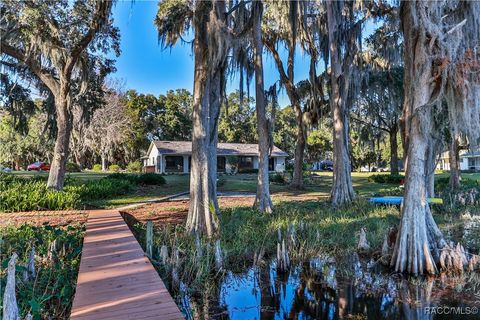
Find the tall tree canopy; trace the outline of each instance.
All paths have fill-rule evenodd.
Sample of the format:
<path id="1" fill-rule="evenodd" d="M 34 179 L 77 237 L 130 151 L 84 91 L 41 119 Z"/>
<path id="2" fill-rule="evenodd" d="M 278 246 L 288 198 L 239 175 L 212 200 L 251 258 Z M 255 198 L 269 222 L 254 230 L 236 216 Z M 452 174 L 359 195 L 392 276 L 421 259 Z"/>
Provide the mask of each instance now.
<path id="1" fill-rule="evenodd" d="M 302 98 L 301 88 L 295 83 L 295 55 L 297 48 L 301 43 L 311 58 L 310 71 L 310 88 L 317 89 L 316 64 L 319 57 L 319 52 L 325 52 L 326 45 L 324 28 L 320 28 L 324 12 L 323 7 L 312 1 L 280 1 L 278 2 L 267 2 L 266 11 L 263 26 L 263 40 L 265 45 L 272 57 L 279 73 L 281 86 L 285 88 L 291 106 L 295 112 L 297 129 L 293 178 L 291 184 L 292 188 L 302 188 L 303 182 L 303 176 L 302 172 L 307 135 L 307 126 L 317 120 L 316 113 L 306 113 L 311 109 L 318 107 L 318 100 L 316 95 L 312 94 L 310 101 L 314 108 L 310 108 L 310 103 L 302 103 Z M 283 46 L 287 52 L 287 59 L 286 64 L 281 57 L 280 50 Z"/>
<path id="2" fill-rule="evenodd" d="M 242 99 L 239 91 L 236 91 L 229 94 L 227 98 L 227 106 L 221 110 L 219 125 L 219 142 L 246 143 L 255 143 L 257 139 L 255 131 L 256 126 L 255 119 L 254 99 L 245 97 Z"/>
<path id="3" fill-rule="evenodd" d="M 72 90 L 73 82 L 78 82 L 80 88 L 79 93 L 83 94 L 92 72 L 98 71 L 99 66 L 91 63 L 101 61 L 106 65 L 111 64 L 110 60 L 103 58 L 103 54 L 112 49 L 118 54 L 119 50 L 118 39 L 118 31 L 114 26 L 110 15 L 113 2 L 106 0 L 70 1 L 66 0 L 50 2 L 5 0 L 0 4 L 1 18 L 0 22 L 2 63 L 13 68 L 18 67 L 26 67 L 40 81 L 47 87 L 54 97 L 57 132 L 53 158 L 47 186 L 57 189 L 63 188 L 72 127 Z M 92 55 L 97 55 L 97 59 L 91 59 Z"/>

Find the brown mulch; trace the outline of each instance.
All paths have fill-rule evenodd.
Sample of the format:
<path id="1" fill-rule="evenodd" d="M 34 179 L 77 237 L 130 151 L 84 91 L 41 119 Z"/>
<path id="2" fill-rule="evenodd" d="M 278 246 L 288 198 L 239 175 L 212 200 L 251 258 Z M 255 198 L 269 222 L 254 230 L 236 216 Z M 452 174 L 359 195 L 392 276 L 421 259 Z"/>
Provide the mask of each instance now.
<path id="1" fill-rule="evenodd" d="M 63 211 L 38 211 L 24 212 L 4 213 L 0 213 L 0 227 L 9 226 L 16 226 L 24 224 L 28 224 L 38 226 L 48 223 L 49 225 L 56 226 L 61 226 L 76 223 L 86 223 L 88 214 L 84 211 L 72 210 L 67 210 Z"/>
<path id="2" fill-rule="evenodd" d="M 187 218 L 189 199 L 178 201 L 167 201 L 158 203 L 154 203 L 131 209 L 124 210 L 121 212 L 128 215 L 133 219 L 141 222 L 152 221 L 157 224 L 183 224 Z M 254 197 L 219 197 L 218 200 L 220 209 L 238 207 L 252 207 L 254 202 Z M 306 195 L 299 192 L 297 193 L 278 193 L 272 196 L 275 200 L 284 201 L 304 201 L 319 200 L 323 198 L 318 195 Z"/>

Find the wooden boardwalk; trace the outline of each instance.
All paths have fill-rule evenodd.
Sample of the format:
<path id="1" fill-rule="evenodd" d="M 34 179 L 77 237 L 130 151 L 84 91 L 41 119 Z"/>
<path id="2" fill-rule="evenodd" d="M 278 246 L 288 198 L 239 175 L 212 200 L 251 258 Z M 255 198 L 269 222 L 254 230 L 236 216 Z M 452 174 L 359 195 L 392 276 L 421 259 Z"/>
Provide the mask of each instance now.
<path id="1" fill-rule="evenodd" d="M 101 210 L 89 212 L 75 296 L 70 319 L 77 320 L 98 319 L 185 319 L 167 290 L 164 284 L 126 224 L 118 211 L 114 210 Z"/>

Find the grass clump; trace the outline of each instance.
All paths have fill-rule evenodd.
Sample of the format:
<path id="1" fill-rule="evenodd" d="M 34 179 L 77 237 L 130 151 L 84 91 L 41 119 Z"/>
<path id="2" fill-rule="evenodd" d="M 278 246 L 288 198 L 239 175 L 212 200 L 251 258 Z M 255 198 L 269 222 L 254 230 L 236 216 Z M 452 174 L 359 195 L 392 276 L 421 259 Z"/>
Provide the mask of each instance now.
<path id="1" fill-rule="evenodd" d="M 78 224 L 65 227 L 54 227 L 47 225 L 37 227 L 26 225 L 15 227 L 7 227 L 0 229 L 1 236 L 0 241 L 0 258 L 2 267 L 0 271 L 0 290 L 3 294 L 6 283 L 6 267 L 13 252 L 17 253 L 19 257 L 16 275 L 16 293 L 21 319 L 25 319 L 29 311 L 34 319 L 65 319 L 69 318 L 71 308 L 73 300 L 81 253 L 84 225 Z M 23 277 L 30 252 L 34 245 L 36 254 L 35 263 L 36 275 L 27 279 Z M 50 248 L 55 240 L 56 248 L 49 256 Z"/>
<path id="2" fill-rule="evenodd" d="M 356 250 L 358 239 L 356 234 L 363 227 L 367 229 L 367 236 L 372 248 L 380 249 L 385 234 L 389 227 L 398 223 L 399 215 L 397 207 L 377 207 L 365 201 L 358 201 L 346 207 L 334 208 L 328 202 L 310 201 L 276 202 L 274 213 L 269 215 L 260 214 L 255 209 L 240 207 L 224 210 L 220 217 L 221 233 L 219 237 L 225 269 L 234 272 L 244 272 L 253 265 L 254 257 L 262 256 L 265 263 L 275 258 L 279 235 L 286 241 L 292 263 L 300 263 L 321 255 L 328 255 L 341 258 Z M 175 281 L 171 269 L 189 289 L 193 295 L 204 292 L 206 284 L 224 275 L 215 268 L 215 240 L 197 239 L 186 231 L 183 225 L 163 225 L 155 228 L 154 243 L 154 262 L 162 260 L 159 254 L 161 246 L 167 245 L 170 259 L 169 264 L 156 263 L 156 266 L 165 281 L 171 285 Z M 141 244 L 145 246 L 145 225 L 136 222 L 132 228 Z M 175 259 L 174 251 L 178 251 L 179 260 Z"/>

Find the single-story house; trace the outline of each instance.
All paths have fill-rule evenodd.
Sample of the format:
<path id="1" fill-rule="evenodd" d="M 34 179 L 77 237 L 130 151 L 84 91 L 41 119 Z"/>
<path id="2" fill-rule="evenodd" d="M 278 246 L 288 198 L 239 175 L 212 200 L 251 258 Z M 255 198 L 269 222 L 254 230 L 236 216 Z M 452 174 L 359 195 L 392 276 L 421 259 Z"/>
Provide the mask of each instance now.
<path id="1" fill-rule="evenodd" d="M 480 171 L 480 148 L 473 150 L 460 150 L 459 154 L 460 162 L 459 164 L 460 170 L 467 170 Z M 450 170 L 449 153 L 448 151 L 441 153 L 436 169 L 441 170 Z"/>
<path id="2" fill-rule="evenodd" d="M 189 173 L 191 165 L 192 141 L 153 141 L 150 145 L 147 154 L 142 158 L 145 172 L 166 173 Z M 222 143 L 218 143 L 217 148 L 217 172 L 222 173 L 247 172 L 251 172 L 258 169 L 259 162 L 258 157 L 259 157 L 258 144 Z M 285 161 L 287 153 L 274 146 L 269 161 L 269 171 L 282 172 L 285 170 Z"/>

